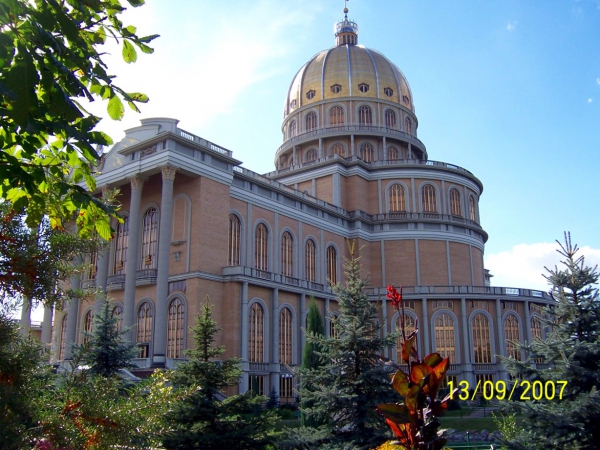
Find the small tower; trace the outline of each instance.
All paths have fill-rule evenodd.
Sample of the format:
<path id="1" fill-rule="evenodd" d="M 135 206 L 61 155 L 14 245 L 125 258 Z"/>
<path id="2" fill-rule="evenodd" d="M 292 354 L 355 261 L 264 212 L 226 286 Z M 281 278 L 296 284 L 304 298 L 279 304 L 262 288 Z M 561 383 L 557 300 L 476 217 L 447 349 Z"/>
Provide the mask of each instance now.
<path id="1" fill-rule="evenodd" d="M 358 25 L 353 21 L 349 20 L 347 15 L 348 9 L 346 6 L 343 11 L 345 16 L 343 21 L 336 23 L 334 27 L 334 31 L 336 40 L 336 45 L 340 46 L 348 44 L 349 45 L 356 45 L 358 42 Z"/>

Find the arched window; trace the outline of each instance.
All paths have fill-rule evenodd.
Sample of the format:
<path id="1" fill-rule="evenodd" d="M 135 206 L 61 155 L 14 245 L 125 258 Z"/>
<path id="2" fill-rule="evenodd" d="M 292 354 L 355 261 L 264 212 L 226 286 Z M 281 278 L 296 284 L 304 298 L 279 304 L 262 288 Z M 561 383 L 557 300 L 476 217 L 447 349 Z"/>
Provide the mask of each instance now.
<path id="1" fill-rule="evenodd" d="M 335 143 L 331 148 L 331 155 L 337 154 L 343 157 L 347 156 L 346 155 L 346 151 L 343 145 L 339 143 Z"/>
<path id="2" fill-rule="evenodd" d="M 184 315 L 185 309 L 183 301 L 177 297 L 172 300 L 169 305 L 168 310 L 167 337 L 167 349 L 166 356 L 169 358 L 179 358 L 183 357 L 183 345 L 185 325 L 185 319 Z"/>
<path id="3" fill-rule="evenodd" d="M 472 320 L 472 333 L 474 352 L 474 363 L 491 363 L 492 361 L 491 345 L 490 328 L 488 319 L 483 313 L 477 313 Z"/>
<path id="4" fill-rule="evenodd" d="M 385 123 L 387 128 L 390 128 L 395 129 L 397 126 L 397 118 L 396 114 L 393 110 L 389 109 L 388 108 L 385 112 Z"/>
<path id="5" fill-rule="evenodd" d="M 249 325 L 249 352 L 248 356 L 250 362 L 264 362 L 264 313 L 263 309 L 259 303 L 255 301 L 250 308 Z"/>
<path id="6" fill-rule="evenodd" d="M 316 149 L 314 148 L 312 148 L 308 150 L 305 157 L 305 161 L 308 162 L 316 161 L 318 157 L 318 153 Z"/>
<path id="7" fill-rule="evenodd" d="M 335 106 L 330 109 L 329 113 L 330 123 L 331 126 L 337 126 L 344 125 L 345 120 L 344 119 L 344 109 L 340 106 Z"/>
<path id="8" fill-rule="evenodd" d="M 123 219 L 123 223 L 118 223 L 115 238 L 115 251 L 113 264 L 113 274 L 124 274 L 125 272 L 126 257 L 128 245 L 129 225 L 129 217 L 125 216 Z"/>
<path id="9" fill-rule="evenodd" d="M 366 162 L 372 162 L 374 159 L 374 149 L 372 144 L 368 143 L 363 143 L 360 145 L 359 152 L 360 158 L 364 160 Z"/>
<path id="10" fill-rule="evenodd" d="M 531 317 L 530 324 L 531 322 L 531 333 L 532 339 L 542 339 L 543 334 L 542 333 L 542 324 L 541 320 L 537 317 L 533 316 L 535 317 Z M 543 358 L 538 357 L 533 360 L 537 363 L 543 363 Z"/>
<path id="11" fill-rule="evenodd" d="M 295 137 L 297 134 L 297 124 L 295 120 L 292 120 L 289 126 L 289 137 Z"/>
<path id="12" fill-rule="evenodd" d="M 387 159 L 392 161 L 400 159 L 398 149 L 392 146 L 389 146 L 387 150 Z"/>
<path id="13" fill-rule="evenodd" d="M 306 130 L 311 130 L 317 128 L 317 116 L 316 112 L 312 111 L 307 114 L 305 119 L 306 123 Z"/>
<path id="14" fill-rule="evenodd" d="M 293 346 L 292 313 L 288 307 L 283 307 L 279 315 L 279 363 L 284 364 L 292 364 L 292 360 L 293 354 L 292 352 Z"/>
<path id="15" fill-rule="evenodd" d="M 157 239 L 158 233 L 158 212 L 156 208 L 149 208 L 144 215 L 143 220 L 142 241 L 141 256 L 142 254 L 141 263 L 141 269 L 152 269 L 157 267 L 156 262 Z"/>
<path id="16" fill-rule="evenodd" d="M 150 355 L 149 348 L 152 337 L 153 317 L 153 313 L 152 308 L 149 302 L 143 302 L 138 311 L 137 320 L 137 324 L 136 341 L 140 351 L 139 356 L 141 358 L 148 358 Z"/>
<path id="17" fill-rule="evenodd" d="M 371 125 L 372 123 L 372 111 L 370 107 L 366 105 L 363 105 L 359 107 L 359 125 Z"/>
<path id="18" fill-rule="evenodd" d="M 115 324 L 116 329 L 117 333 L 122 331 L 122 325 L 123 307 L 120 305 L 115 305 L 112 310 L 111 313 L 111 318 L 116 318 L 117 320 Z"/>
<path id="19" fill-rule="evenodd" d="M 476 209 L 475 200 L 473 196 L 470 196 L 469 198 L 470 218 L 471 221 L 476 221 Z"/>
<path id="20" fill-rule="evenodd" d="M 316 249 L 314 241 L 310 239 L 306 241 L 305 250 L 305 279 L 312 282 L 316 282 Z"/>
<path id="21" fill-rule="evenodd" d="M 336 249 L 332 246 L 327 247 L 327 278 L 330 284 L 333 285 L 337 284 L 337 254 Z"/>
<path id="22" fill-rule="evenodd" d="M 412 123 L 410 119 L 411 118 L 406 117 L 405 120 L 405 129 L 406 133 L 411 134 L 412 132 Z"/>
<path id="23" fill-rule="evenodd" d="M 423 187 L 422 192 L 422 212 L 427 213 L 437 213 L 437 207 L 436 192 L 435 188 L 431 185 L 428 184 Z"/>
<path id="24" fill-rule="evenodd" d="M 462 216 L 461 200 L 459 191 L 457 189 L 453 188 L 450 190 L 450 194 L 451 214 L 454 216 Z"/>
<path id="25" fill-rule="evenodd" d="M 89 255 L 89 265 L 88 269 L 84 275 L 84 278 L 88 280 L 94 280 L 97 272 L 97 253 L 96 251 L 92 251 Z"/>
<path id="26" fill-rule="evenodd" d="M 61 322 L 60 335 L 60 339 L 59 352 L 58 359 L 62 361 L 65 357 L 66 341 L 67 319 L 67 315 L 65 314 Z"/>
<path id="27" fill-rule="evenodd" d="M 83 345 L 87 344 L 90 340 L 92 336 L 93 331 L 94 319 L 94 315 L 92 310 L 89 310 L 85 315 L 84 320 L 84 324 L 82 332 L 81 341 Z"/>
<path id="28" fill-rule="evenodd" d="M 292 235 L 287 231 L 283 233 L 281 243 L 281 271 L 282 275 L 289 277 L 293 277 L 293 242 Z"/>
<path id="29" fill-rule="evenodd" d="M 449 314 L 441 313 L 435 318 L 434 325 L 434 331 L 436 347 L 436 352 L 440 354 L 443 358 L 450 357 L 450 363 L 456 363 L 456 348 L 455 341 L 454 320 Z"/>
<path id="30" fill-rule="evenodd" d="M 411 315 L 405 314 L 404 316 L 404 320 L 405 336 L 408 337 L 411 332 L 415 330 L 415 319 Z M 398 363 L 402 363 L 402 355 L 401 357 L 403 340 L 402 335 L 400 335 L 397 340 L 396 347 L 396 353 L 397 351 L 396 360 Z M 402 328 L 402 318 L 399 314 L 395 323 L 395 332 L 401 332 Z"/>
<path id="31" fill-rule="evenodd" d="M 509 314 L 504 321 L 504 328 L 506 343 L 506 356 L 511 357 L 518 361 L 522 360 L 521 359 L 521 353 L 513 342 L 518 342 L 520 338 L 519 328 L 519 324 L 517 318 L 513 314 Z"/>
<path id="32" fill-rule="evenodd" d="M 241 224 L 240 220 L 237 215 L 232 213 L 229 216 L 228 250 L 228 266 L 236 266 L 240 265 L 241 243 Z"/>
<path id="33" fill-rule="evenodd" d="M 404 187 L 399 184 L 395 184 L 390 187 L 389 192 L 389 212 L 406 212 L 405 191 Z"/>
<path id="34" fill-rule="evenodd" d="M 262 223 L 259 223 L 255 231 L 255 268 L 262 271 L 268 271 L 268 231 L 266 225 Z"/>

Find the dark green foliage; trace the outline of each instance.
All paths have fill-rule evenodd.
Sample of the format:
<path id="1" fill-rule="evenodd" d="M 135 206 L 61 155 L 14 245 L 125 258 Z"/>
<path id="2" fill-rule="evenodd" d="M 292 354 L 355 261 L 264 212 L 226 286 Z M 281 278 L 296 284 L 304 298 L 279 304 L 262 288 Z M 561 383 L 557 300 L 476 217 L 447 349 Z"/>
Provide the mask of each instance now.
<path id="1" fill-rule="evenodd" d="M 584 257 L 575 255 L 579 249 L 571 244 L 570 235 L 565 235 L 565 245 L 560 244 L 559 252 L 564 258 L 561 269 L 548 269 L 547 279 L 553 287 L 551 292 L 557 304 L 546 310 L 546 341 L 536 340 L 529 345 L 520 346 L 529 354 L 529 361 L 520 362 L 510 359 L 502 359 L 511 374 L 533 382 L 539 380 L 544 387 L 547 382 L 568 381 L 562 400 L 557 397 L 552 400 L 510 402 L 505 406 L 508 413 L 524 415 L 523 430 L 508 442 L 511 448 L 526 449 L 597 449 L 600 444 L 600 394 L 598 390 L 600 386 L 600 303 L 597 290 L 594 286 L 598 281 L 598 274 L 595 268 L 585 266 Z M 532 360 L 541 357 L 549 367 L 545 369 L 537 369 Z"/>
<path id="2" fill-rule="evenodd" d="M 264 405 L 268 409 L 274 409 L 279 407 L 280 401 L 279 396 L 276 391 L 275 387 L 273 386 L 270 392 L 268 402 Z"/>
<path id="3" fill-rule="evenodd" d="M 307 335 L 308 342 L 318 345 L 320 349 L 319 353 L 325 362 L 323 366 L 301 370 L 302 384 L 301 395 L 302 401 L 313 405 L 303 409 L 307 414 L 323 424 L 327 431 L 325 440 L 313 441 L 307 446 L 317 448 L 324 445 L 326 440 L 335 446 L 337 442 L 344 446 L 354 445 L 358 446 L 369 445 L 373 446 L 383 441 L 388 433 L 384 420 L 375 410 L 376 405 L 385 402 L 397 401 L 398 397 L 393 391 L 388 374 L 384 370 L 379 361 L 379 356 L 385 348 L 393 346 L 397 336 L 391 335 L 381 338 L 381 327 L 377 320 L 377 312 L 375 304 L 369 301 L 364 291 L 366 283 L 360 276 L 360 258 L 355 257 L 351 248 L 352 257 L 344 263 L 347 279 L 345 287 L 339 285 L 334 287 L 338 302 L 339 314 L 333 324 L 337 337 L 326 338 L 318 335 Z"/>
<path id="4" fill-rule="evenodd" d="M 2 448 L 7 450 L 29 448 L 29 442 L 37 434 L 36 430 L 39 402 L 38 394 L 48 385 L 49 371 L 42 364 L 42 350 L 40 344 L 31 338 L 24 338 L 19 334 L 17 326 L 2 309 L 0 313 L 0 439 Z"/>
<path id="5" fill-rule="evenodd" d="M 124 340 L 123 337 L 127 334 L 129 330 L 119 331 L 117 327 L 120 317 L 111 317 L 112 304 L 107 300 L 103 300 L 100 312 L 94 318 L 94 325 L 93 332 L 88 336 L 89 340 L 85 345 L 74 345 L 75 359 L 80 361 L 89 367 L 88 372 L 92 375 L 99 375 L 105 377 L 111 377 L 117 374 L 120 369 L 134 367 L 131 361 L 136 357 L 138 352 L 136 344 Z"/>
<path id="6" fill-rule="evenodd" d="M 222 393 L 222 389 L 237 385 L 241 374 L 239 357 L 217 360 L 226 351 L 223 346 L 218 347 L 214 345 L 215 337 L 220 330 L 212 317 L 212 305 L 208 305 L 208 301 L 202 305 L 201 313 L 196 320 L 196 324 L 191 330 L 196 345 L 196 349 L 185 351 L 189 361 L 180 365 L 172 373 L 171 379 L 181 393 L 181 400 L 175 403 L 166 418 L 171 431 L 164 436 L 163 446 L 168 449 L 258 449 L 265 448 L 275 440 L 272 433 L 274 414 L 261 412 L 260 404 L 266 401 L 266 397 L 254 397 L 251 392 L 226 398 Z"/>
<path id="7" fill-rule="evenodd" d="M 77 219 L 79 233 L 86 236 L 93 230 L 105 239 L 109 239 L 111 231 L 107 214 L 115 214 L 115 209 L 88 193 L 79 183 L 86 182 L 91 192 L 96 190 L 92 167 L 100 158 L 93 145 L 111 145 L 110 137 L 94 129 L 101 118 L 89 114 L 77 101 L 107 100 L 107 110 L 112 119 L 120 120 L 124 113 L 123 99 L 133 110 L 138 110 L 136 104 L 149 101 L 145 94 L 126 92 L 114 84 L 114 78 L 104 61 L 106 40 L 112 36 L 123 46 L 122 58 L 128 63 L 136 61 L 136 47 L 144 53 L 153 52 L 148 45 L 156 36 L 138 37 L 134 26 L 122 24 L 120 16 L 124 9 L 119 0 L 96 1 L 12 0 L 0 2 L 0 143 L 0 198 L 12 202 L 16 211 L 26 208 L 28 226 L 36 226 L 45 214 L 50 217 L 52 227 L 63 227 L 67 220 Z M 134 7 L 143 4 L 143 0 L 127 0 Z"/>

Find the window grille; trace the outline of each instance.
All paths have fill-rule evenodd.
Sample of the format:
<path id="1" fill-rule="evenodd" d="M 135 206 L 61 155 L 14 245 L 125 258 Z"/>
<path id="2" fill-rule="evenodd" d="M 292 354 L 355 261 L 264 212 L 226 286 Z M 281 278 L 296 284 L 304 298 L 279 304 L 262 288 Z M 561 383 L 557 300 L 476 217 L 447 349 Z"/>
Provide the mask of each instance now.
<path id="1" fill-rule="evenodd" d="M 268 231 L 266 226 L 262 222 L 256 227 L 255 234 L 255 268 L 264 271 L 268 271 Z"/>
<path id="2" fill-rule="evenodd" d="M 456 351 L 455 336 L 454 321 L 450 315 L 445 313 L 442 313 L 437 316 L 434 323 L 434 330 L 436 346 L 436 352 L 440 354 L 443 358 L 450 357 L 450 363 L 456 363 Z"/>
<path id="3" fill-rule="evenodd" d="M 337 252 L 333 246 L 329 246 L 327 249 L 327 278 L 330 284 L 333 285 L 337 284 L 338 280 L 337 279 Z"/>
<path id="4" fill-rule="evenodd" d="M 185 326 L 185 306 L 181 298 L 175 298 L 170 303 L 168 309 L 167 340 L 167 349 L 166 356 L 169 358 L 183 358 L 183 346 Z"/>
<path id="5" fill-rule="evenodd" d="M 491 347 L 490 328 L 488 319 L 483 313 L 477 313 L 472 320 L 472 333 L 474 352 L 474 363 L 491 363 L 492 361 Z"/>
<path id="6" fill-rule="evenodd" d="M 228 266 L 235 266 L 240 265 L 241 241 L 241 224 L 240 219 L 233 213 L 229 215 L 229 223 L 228 246 Z"/>
<path id="7" fill-rule="evenodd" d="M 388 108 L 385 112 L 385 119 L 386 127 L 389 128 L 395 129 L 397 124 L 397 118 L 396 114 L 393 110 L 389 109 Z"/>
<path id="8" fill-rule="evenodd" d="M 292 237 L 290 233 L 286 231 L 282 234 L 281 249 L 281 271 L 282 275 L 289 277 L 293 277 L 293 241 Z"/>
<path id="9" fill-rule="evenodd" d="M 405 191 L 404 187 L 399 184 L 395 184 L 390 187 L 389 192 L 389 212 L 406 212 Z"/>
<path id="10" fill-rule="evenodd" d="M 422 211 L 426 213 L 437 213 L 437 206 L 436 193 L 435 188 L 431 185 L 428 184 L 423 187 L 422 192 Z"/>
<path id="11" fill-rule="evenodd" d="M 305 279 L 312 282 L 316 282 L 316 249 L 314 241 L 310 239 L 306 241 L 305 252 Z"/>
<path id="12" fill-rule="evenodd" d="M 258 303 L 254 302 L 250 308 L 249 325 L 249 362 L 264 362 L 264 312 L 262 306 Z"/>

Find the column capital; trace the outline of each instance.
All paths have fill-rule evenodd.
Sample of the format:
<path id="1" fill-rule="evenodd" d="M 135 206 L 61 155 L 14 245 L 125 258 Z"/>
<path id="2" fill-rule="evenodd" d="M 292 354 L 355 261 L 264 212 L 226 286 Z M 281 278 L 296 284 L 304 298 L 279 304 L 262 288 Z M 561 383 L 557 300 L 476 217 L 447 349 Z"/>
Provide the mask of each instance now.
<path id="1" fill-rule="evenodd" d="M 175 175 L 179 168 L 174 167 L 168 164 L 167 165 L 160 167 L 162 175 L 162 179 L 165 180 L 169 180 L 173 181 L 175 179 Z"/>
<path id="2" fill-rule="evenodd" d="M 133 190 L 137 190 L 141 191 L 143 187 L 144 182 L 148 179 L 146 178 L 135 175 L 135 176 L 130 177 L 129 176 L 128 181 L 130 181 L 132 191 Z"/>

